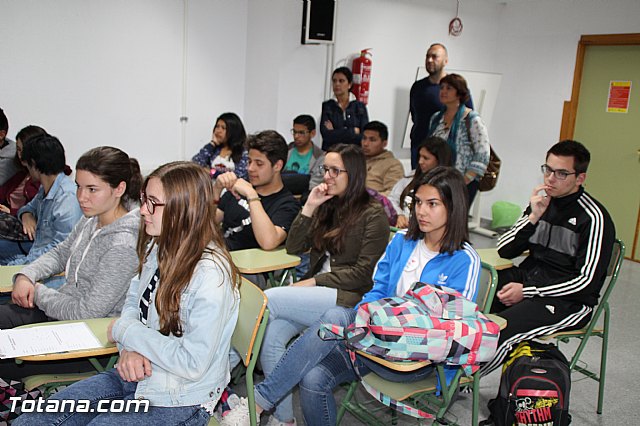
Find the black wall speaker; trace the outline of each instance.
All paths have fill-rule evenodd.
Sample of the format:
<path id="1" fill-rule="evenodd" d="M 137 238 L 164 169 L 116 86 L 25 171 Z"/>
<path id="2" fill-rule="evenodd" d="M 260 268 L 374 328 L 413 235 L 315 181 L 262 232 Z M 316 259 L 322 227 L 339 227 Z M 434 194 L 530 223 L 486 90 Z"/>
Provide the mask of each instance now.
<path id="1" fill-rule="evenodd" d="M 335 31 L 336 0 L 303 0 L 303 10 L 302 27 L 301 44 L 327 44 L 334 43 Z"/>

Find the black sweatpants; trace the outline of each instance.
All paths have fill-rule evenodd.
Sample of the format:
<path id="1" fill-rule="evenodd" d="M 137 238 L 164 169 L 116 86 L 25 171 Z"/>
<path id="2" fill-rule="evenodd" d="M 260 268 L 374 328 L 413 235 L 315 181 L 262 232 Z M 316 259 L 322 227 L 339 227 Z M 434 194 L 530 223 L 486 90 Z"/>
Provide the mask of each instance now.
<path id="1" fill-rule="evenodd" d="M 540 297 L 526 298 L 514 305 L 507 307 L 500 302 L 496 296 L 493 302 L 491 311 L 499 315 L 507 320 L 507 325 L 505 329 L 501 330 L 496 354 L 492 360 L 481 368 L 482 375 L 486 375 L 501 365 L 508 354 L 518 343 L 538 337 L 555 333 L 561 330 L 569 330 L 581 328 L 586 325 L 591 317 L 592 307 L 565 300 L 560 297 Z M 516 266 L 499 272 L 498 287 L 496 293 L 506 284 L 510 282 L 524 282 L 525 272 Z"/>

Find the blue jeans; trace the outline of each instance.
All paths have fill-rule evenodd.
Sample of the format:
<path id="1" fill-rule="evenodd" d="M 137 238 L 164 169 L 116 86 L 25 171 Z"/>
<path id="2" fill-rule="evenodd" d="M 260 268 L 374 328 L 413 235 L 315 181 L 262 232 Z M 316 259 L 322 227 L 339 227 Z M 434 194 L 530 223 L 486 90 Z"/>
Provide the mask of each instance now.
<path id="1" fill-rule="evenodd" d="M 307 373 L 315 367 L 340 344 L 340 340 L 322 340 L 318 335 L 320 324 L 327 323 L 345 326 L 353 322 L 356 313 L 352 308 L 334 307 L 329 309 L 298 338 L 290 345 L 277 363 L 266 377 L 264 381 L 255 387 L 256 403 L 266 410 L 270 410 L 274 408 L 283 406 L 283 401 L 291 398 L 290 394 L 293 388 L 301 382 Z M 286 421 L 291 419 L 283 419 L 277 418 L 281 421 Z"/>
<path id="2" fill-rule="evenodd" d="M 260 353 L 261 365 L 266 378 L 270 376 L 276 365 L 285 352 L 288 344 L 291 340 L 317 321 L 328 310 L 336 306 L 337 294 L 337 289 L 322 286 L 304 287 L 289 287 L 272 288 L 264 291 L 268 298 L 269 320 Z M 294 419 L 292 396 L 289 391 L 277 406 L 273 415 L 280 421 L 286 422 Z"/>
<path id="3" fill-rule="evenodd" d="M 30 249 L 33 244 L 33 241 L 27 241 L 17 242 L 9 240 L 4 239 L 0 239 L 0 265 L 6 265 L 10 262 L 18 258 L 24 257 L 25 255 L 29 253 Z"/>
<path id="4" fill-rule="evenodd" d="M 14 421 L 13 425 L 66 425 L 108 425 L 121 424 L 129 426 L 166 424 L 167 425 L 182 425 L 186 426 L 207 425 L 210 417 L 204 408 L 196 406 L 170 407 L 151 406 L 146 413 L 125 412 L 117 413 L 72 413 L 68 412 L 54 413 L 24 413 Z M 76 383 L 55 394 L 48 400 L 90 400 L 90 411 L 96 408 L 99 400 L 111 400 L 115 399 L 128 400 L 135 399 L 135 391 L 138 383 L 123 381 L 114 369 Z"/>
<path id="5" fill-rule="evenodd" d="M 353 367 L 347 349 L 342 340 L 323 340 L 317 335 L 321 323 L 336 324 L 344 327 L 354 322 L 356 313 L 352 308 L 334 307 L 323 314 L 321 318 L 306 330 L 286 351 L 270 375 L 263 382 L 256 386 L 254 391 L 257 404 L 266 410 L 270 410 L 298 384 L 305 423 L 309 425 L 335 425 L 337 412 L 336 404 L 333 394 L 333 389 L 340 384 L 359 379 L 358 373 L 365 375 L 372 371 L 389 381 L 406 382 L 421 380 L 432 374 L 432 368 L 428 367 L 409 373 L 400 373 L 393 371 L 360 357 L 356 358 L 357 373 Z"/>

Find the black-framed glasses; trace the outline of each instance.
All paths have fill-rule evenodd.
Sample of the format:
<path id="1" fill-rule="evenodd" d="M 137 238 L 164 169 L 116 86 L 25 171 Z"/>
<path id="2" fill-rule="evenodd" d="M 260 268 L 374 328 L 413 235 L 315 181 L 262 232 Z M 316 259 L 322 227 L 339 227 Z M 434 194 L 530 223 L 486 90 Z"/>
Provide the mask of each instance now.
<path id="1" fill-rule="evenodd" d="M 554 174 L 555 178 L 559 180 L 566 180 L 568 176 L 572 175 L 576 175 L 579 173 L 577 172 L 569 172 L 565 170 L 556 170 L 552 168 L 546 164 L 542 164 L 544 165 L 541 165 L 541 170 L 543 174 L 547 177 L 548 177 L 552 174 Z"/>
<path id="2" fill-rule="evenodd" d="M 305 136 L 311 132 L 308 130 L 299 130 L 291 129 L 291 134 L 294 136 L 298 135 L 303 136 Z"/>
<path id="3" fill-rule="evenodd" d="M 348 171 L 344 169 L 342 169 L 335 167 L 328 167 L 324 165 L 320 165 L 319 168 L 320 173 L 325 174 L 328 172 L 330 177 L 333 178 L 337 178 L 340 174 L 341 173 L 348 173 Z"/>
<path id="4" fill-rule="evenodd" d="M 140 196 L 140 200 L 141 204 L 145 204 L 150 214 L 152 215 L 155 213 L 156 207 L 162 207 L 166 205 L 166 203 L 160 203 L 153 200 L 149 198 L 148 199 L 146 195 L 143 191 Z"/>

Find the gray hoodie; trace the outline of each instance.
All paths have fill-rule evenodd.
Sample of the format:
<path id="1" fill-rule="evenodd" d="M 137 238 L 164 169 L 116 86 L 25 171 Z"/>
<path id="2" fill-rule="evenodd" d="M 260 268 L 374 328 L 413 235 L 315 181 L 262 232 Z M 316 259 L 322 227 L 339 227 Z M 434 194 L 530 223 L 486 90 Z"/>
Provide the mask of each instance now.
<path id="1" fill-rule="evenodd" d="M 121 311 L 131 280 L 135 274 L 138 266 L 136 246 L 140 221 L 139 209 L 136 209 L 101 229 L 96 229 L 97 217 L 81 219 L 67 238 L 55 248 L 25 267 L 21 272 L 34 282 L 65 271 L 66 281 L 58 290 L 40 285 L 36 287 L 34 303 L 50 317 L 59 320 L 71 320 L 117 316 Z"/>

